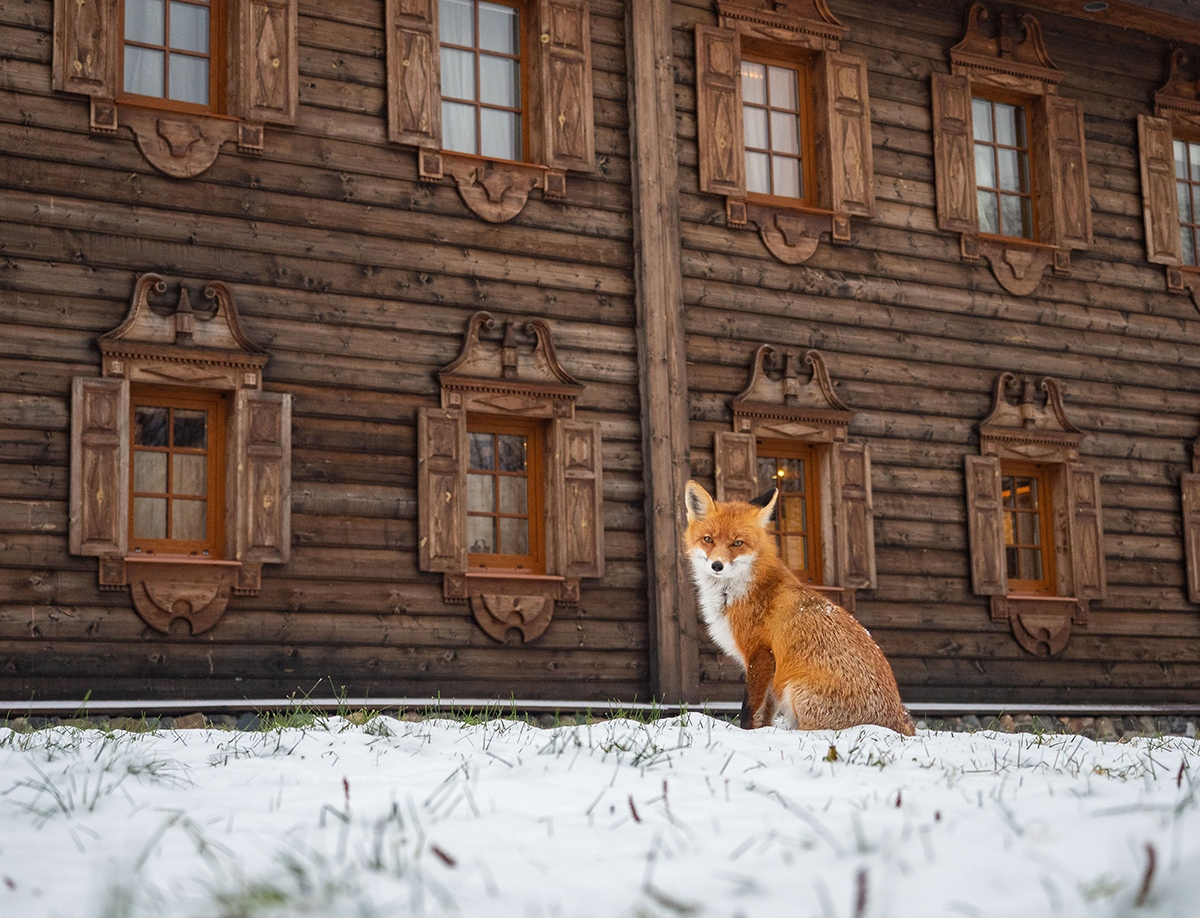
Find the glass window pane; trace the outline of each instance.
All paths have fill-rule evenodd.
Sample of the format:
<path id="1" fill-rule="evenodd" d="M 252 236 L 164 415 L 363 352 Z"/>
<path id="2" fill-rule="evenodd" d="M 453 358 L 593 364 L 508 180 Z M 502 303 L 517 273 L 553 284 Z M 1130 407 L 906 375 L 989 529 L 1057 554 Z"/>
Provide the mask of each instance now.
<path id="1" fill-rule="evenodd" d="M 748 61 L 743 61 L 741 67 L 743 98 L 744 102 L 761 105 L 766 105 L 766 69 L 764 65 Z"/>
<path id="2" fill-rule="evenodd" d="M 482 49 L 507 54 L 516 55 L 520 52 L 519 37 L 519 15 L 515 8 L 484 2 L 479 3 L 479 45 Z"/>
<path id="3" fill-rule="evenodd" d="M 1192 182 L 1200 182 L 1200 144 L 1192 143 L 1187 143 L 1187 156 L 1190 167 L 1190 178 Z"/>
<path id="4" fill-rule="evenodd" d="M 207 55 L 210 51 L 209 36 L 209 11 L 207 7 L 186 3 L 172 2 L 170 8 L 170 46 L 174 49 L 189 51 Z"/>
<path id="5" fill-rule="evenodd" d="M 1020 477 L 1015 479 L 1015 506 L 1030 509 L 1037 509 L 1038 501 L 1037 480 L 1033 478 Z"/>
<path id="6" fill-rule="evenodd" d="M 140 539 L 165 539 L 167 535 L 167 500 L 163 498 L 152 498 L 134 497 L 133 537 Z"/>
<path id="7" fill-rule="evenodd" d="M 757 457 L 757 475 L 758 487 L 764 491 L 776 486 L 776 464 L 773 458 Z"/>
<path id="8" fill-rule="evenodd" d="M 502 513 L 523 515 L 528 513 L 527 497 L 527 481 L 524 477 L 502 476 L 499 480 L 499 511 Z"/>
<path id="9" fill-rule="evenodd" d="M 125 0 L 125 40 L 157 45 L 165 45 L 165 20 L 164 15 L 165 5 L 164 0 Z"/>
<path id="10" fill-rule="evenodd" d="M 979 187 L 992 188 L 996 187 L 996 180 L 995 163 L 993 153 L 994 148 L 986 145 L 975 145 L 976 180 Z"/>
<path id="11" fill-rule="evenodd" d="M 795 111 L 798 107 L 797 73 L 789 69 L 771 66 L 768 70 L 768 86 L 770 105 L 774 108 L 781 108 Z"/>
<path id="12" fill-rule="evenodd" d="M 176 499 L 171 502 L 171 539 L 194 541 L 203 541 L 206 537 L 206 502 L 197 500 L 182 500 Z"/>
<path id="13" fill-rule="evenodd" d="M 1021 186 L 1021 174 L 1019 158 L 1017 151 L 1005 149 L 997 149 L 996 153 L 999 167 L 998 171 L 999 183 L 998 187 L 1003 190 L 1016 191 L 1024 190 Z"/>
<path id="14" fill-rule="evenodd" d="M 779 461 L 779 488 L 785 492 L 802 493 L 805 487 L 804 482 L 805 475 L 804 460 L 792 458 Z"/>
<path id="15" fill-rule="evenodd" d="M 473 433 L 468 433 L 469 443 L 469 468 L 476 470 L 491 470 L 495 469 L 494 446 L 494 436 L 489 433 Z"/>
<path id="16" fill-rule="evenodd" d="M 1182 254 L 1184 264 L 1196 266 L 1195 241 L 1195 236 L 1194 229 L 1188 225 L 1181 228 Z"/>
<path id="17" fill-rule="evenodd" d="M 526 437 L 518 434 L 502 434 L 497 437 L 499 458 L 498 468 L 502 471 L 509 472 L 524 472 L 526 467 Z"/>
<path id="18" fill-rule="evenodd" d="M 778 196 L 798 198 L 802 197 L 800 166 L 799 160 L 786 157 L 774 157 L 772 161 L 773 175 L 773 193 Z"/>
<path id="19" fill-rule="evenodd" d="M 1004 507 L 1010 507 L 1014 506 L 1014 492 L 1013 479 L 1010 477 L 1002 477 L 1002 487 L 1001 491 L 1002 503 Z"/>
<path id="20" fill-rule="evenodd" d="M 469 474 L 467 478 L 467 508 L 470 513 L 495 513 L 495 496 L 494 477 L 486 475 Z"/>
<path id="21" fill-rule="evenodd" d="M 443 122 L 443 147 L 448 150 L 474 154 L 479 152 L 477 141 L 476 124 L 476 107 L 469 105 L 444 101 L 442 106 Z"/>
<path id="22" fill-rule="evenodd" d="M 441 61 L 442 95 L 446 98 L 469 100 L 476 101 L 475 82 L 475 56 L 472 52 L 443 48 L 440 53 Z"/>
<path id="23" fill-rule="evenodd" d="M 498 554 L 525 555 L 529 554 L 527 521 L 523 519 L 501 518 L 499 522 L 499 545 Z"/>
<path id="24" fill-rule="evenodd" d="M 1180 179 L 1186 178 L 1188 175 L 1187 150 L 1184 142 L 1180 140 L 1174 140 L 1175 171 L 1176 177 Z"/>
<path id="25" fill-rule="evenodd" d="M 1018 550 L 1009 546 L 1006 550 L 1006 568 L 1008 579 L 1022 579 L 1018 565 Z"/>
<path id="26" fill-rule="evenodd" d="M 1200 213 L 1200 184 L 1195 185 L 1190 185 L 1191 199 L 1191 205 L 1188 209 L 1189 218 L 1188 222 L 1195 223 L 1197 213 Z M 1182 209 L 1181 211 L 1181 221 L 1182 219 Z"/>
<path id="27" fill-rule="evenodd" d="M 522 156 L 521 129 L 521 116 L 516 113 L 491 109 L 481 109 L 481 142 L 480 151 L 481 155 L 492 158 L 519 161 Z"/>
<path id="28" fill-rule="evenodd" d="M 1025 214 L 1024 204 L 1025 198 L 1009 195 L 1001 195 L 1000 198 L 1002 211 L 1001 216 L 1001 232 L 1005 235 L 1019 237 L 1031 238 L 1031 230 L 1024 218 Z"/>
<path id="29" fill-rule="evenodd" d="M 994 103 L 996 138 L 997 143 L 1009 146 L 1023 146 L 1023 110 L 1009 104 L 1001 103 Z"/>
<path id="30" fill-rule="evenodd" d="M 973 134 L 976 141 L 993 142 L 991 108 L 991 103 L 983 99 L 972 99 L 972 108 Z"/>
<path id="31" fill-rule="evenodd" d="M 168 425 L 168 409 L 138 405 L 135 409 L 134 425 L 134 445 L 157 447 L 166 447 L 168 443 L 167 429 Z"/>
<path id="32" fill-rule="evenodd" d="M 771 116 L 771 149 L 775 151 L 799 155 L 800 151 L 799 142 L 799 120 L 797 116 L 787 113 L 772 111 Z"/>
<path id="33" fill-rule="evenodd" d="M 439 9 L 439 30 L 441 42 L 470 46 L 475 46 L 474 15 L 474 5 L 472 0 L 440 0 Z"/>
<path id="34" fill-rule="evenodd" d="M 1038 523 L 1038 515 L 1034 513 L 1022 513 L 1017 515 L 1016 519 L 1018 530 L 1016 534 L 1016 543 L 1023 546 L 1033 546 L 1040 545 L 1040 529 Z"/>
<path id="35" fill-rule="evenodd" d="M 469 552 L 491 554 L 496 553 L 495 542 L 495 523 L 493 518 L 487 517 L 469 516 L 467 523 Z"/>
<path id="36" fill-rule="evenodd" d="M 767 154 L 746 152 L 747 192 L 769 194 L 771 190 L 770 179 L 770 161 Z"/>
<path id="37" fill-rule="evenodd" d="M 483 103 L 511 108 L 521 107 L 519 67 L 519 61 L 487 55 L 481 55 L 479 59 L 480 65 L 480 98 Z"/>
<path id="38" fill-rule="evenodd" d="M 185 495 L 202 496 L 207 496 L 207 459 L 204 455 L 175 454 L 172 458 L 172 493 Z"/>
<path id="39" fill-rule="evenodd" d="M 180 54 L 172 54 L 169 58 L 169 98 L 178 101 L 207 105 L 209 100 L 209 61 L 205 58 L 192 57 Z"/>
<path id="40" fill-rule="evenodd" d="M 1184 223 L 1193 223 L 1190 189 L 1190 186 L 1185 182 L 1177 182 L 1177 198 L 1179 210 L 1180 221 Z"/>
<path id="41" fill-rule="evenodd" d="M 807 532 L 806 503 L 803 494 L 793 496 L 785 496 L 781 503 L 781 509 L 780 528 L 790 532 Z"/>
<path id="42" fill-rule="evenodd" d="M 767 127 L 768 113 L 765 109 L 743 106 L 743 116 L 745 136 L 745 144 L 746 148 L 767 149 L 768 141 L 768 131 Z"/>
<path id="43" fill-rule="evenodd" d="M 151 50 L 127 45 L 124 52 L 125 64 L 125 91 L 133 94 L 163 98 L 165 93 L 164 72 L 164 55 L 163 51 Z"/>
<path id="44" fill-rule="evenodd" d="M 781 558 L 788 567 L 794 570 L 807 569 L 809 566 L 807 557 L 806 544 L 807 540 L 802 536 L 784 536 L 781 541 Z"/>
<path id="45" fill-rule="evenodd" d="M 980 231 L 995 234 L 999 232 L 999 208 L 997 197 L 994 193 L 979 191 L 977 197 Z"/>
<path id="46" fill-rule="evenodd" d="M 207 424 L 207 412 L 203 410 L 176 409 L 173 414 L 173 445 L 178 448 L 205 449 L 207 444 L 206 432 Z"/>
<path id="47" fill-rule="evenodd" d="M 1031 580 L 1041 580 L 1043 576 L 1042 567 L 1042 554 L 1040 550 L 1034 549 L 1020 549 L 1020 579 Z"/>
<path id="48" fill-rule="evenodd" d="M 133 487 L 135 492 L 163 494 L 167 493 L 167 454 L 135 450 L 133 458 L 134 464 L 134 476 Z"/>

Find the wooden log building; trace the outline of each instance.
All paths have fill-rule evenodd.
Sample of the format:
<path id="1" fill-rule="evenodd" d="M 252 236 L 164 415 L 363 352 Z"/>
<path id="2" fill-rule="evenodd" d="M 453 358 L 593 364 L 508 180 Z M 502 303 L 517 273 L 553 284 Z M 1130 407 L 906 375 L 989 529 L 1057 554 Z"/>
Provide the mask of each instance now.
<path id="1" fill-rule="evenodd" d="M 739 700 L 741 674 L 699 628 L 681 534 L 687 478 L 728 499 L 783 488 L 777 537 L 789 565 L 854 611 L 887 653 L 909 705 L 1200 706 L 1200 20 L 1187 0 L 990 2 L 905 0 L 0 0 L 0 699 L 15 704 L 73 700 L 286 698 L 324 684 L 349 696 L 715 702 Z"/>

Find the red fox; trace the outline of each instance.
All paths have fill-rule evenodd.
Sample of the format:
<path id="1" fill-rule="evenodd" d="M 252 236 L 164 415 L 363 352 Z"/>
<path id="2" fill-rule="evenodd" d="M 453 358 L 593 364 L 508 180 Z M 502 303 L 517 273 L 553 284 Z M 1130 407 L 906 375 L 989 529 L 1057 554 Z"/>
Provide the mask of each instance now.
<path id="1" fill-rule="evenodd" d="M 779 558 L 773 535 L 768 530 L 778 495 L 775 489 L 750 502 L 716 502 L 697 482 L 689 481 L 685 490 L 688 525 L 684 542 L 690 555 L 703 618 L 714 641 L 746 670 L 746 691 L 740 718 L 742 728 L 753 729 L 773 722 L 778 712 L 791 726 L 803 729 L 840 729 L 862 724 L 878 724 L 906 735 L 914 735 L 914 724 L 902 704 L 894 675 L 880 648 L 851 614 L 813 590 L 806 589 Z"/>

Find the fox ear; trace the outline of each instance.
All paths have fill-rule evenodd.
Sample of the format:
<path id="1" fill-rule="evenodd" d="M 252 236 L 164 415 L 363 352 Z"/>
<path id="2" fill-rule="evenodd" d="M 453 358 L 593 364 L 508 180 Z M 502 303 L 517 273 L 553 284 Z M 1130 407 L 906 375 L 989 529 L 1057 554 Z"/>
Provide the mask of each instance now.
<path id="1" fill-rule="evenodd" d="M 778 488 L 772 488 L 772 489 L 757 497 L 750 501 L 751 506 L 762 508 L 762 512 L 759 515 L 759 522 L 765 529 L 771 521 L 774 515 L 778 494 Z"/>
<path id="2" fill-rule="evenodd" d="M 685 500 L 688 523 L 704 519 L 712 510 L 714 506 L 714 501 L 707 491 L 695 481 L 688 480 L 685 491 Z"/>

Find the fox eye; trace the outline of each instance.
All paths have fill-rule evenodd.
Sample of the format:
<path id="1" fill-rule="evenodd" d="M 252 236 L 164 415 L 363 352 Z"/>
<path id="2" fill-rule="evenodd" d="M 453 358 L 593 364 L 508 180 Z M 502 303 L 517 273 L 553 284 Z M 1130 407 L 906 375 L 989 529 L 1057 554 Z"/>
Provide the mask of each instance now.
<path id="1" fill-rule="evenodd" d="M 742 539 L 738 539 L 732 542 L 732 547 L 741 547 L 744 543 Z"/>
<path id="2" fill-rule="evenodd" d="M 707 535 L 703 536 L 703 541 L 708 544 L 713 544 L 713 540 L 711 536 Z"/>

